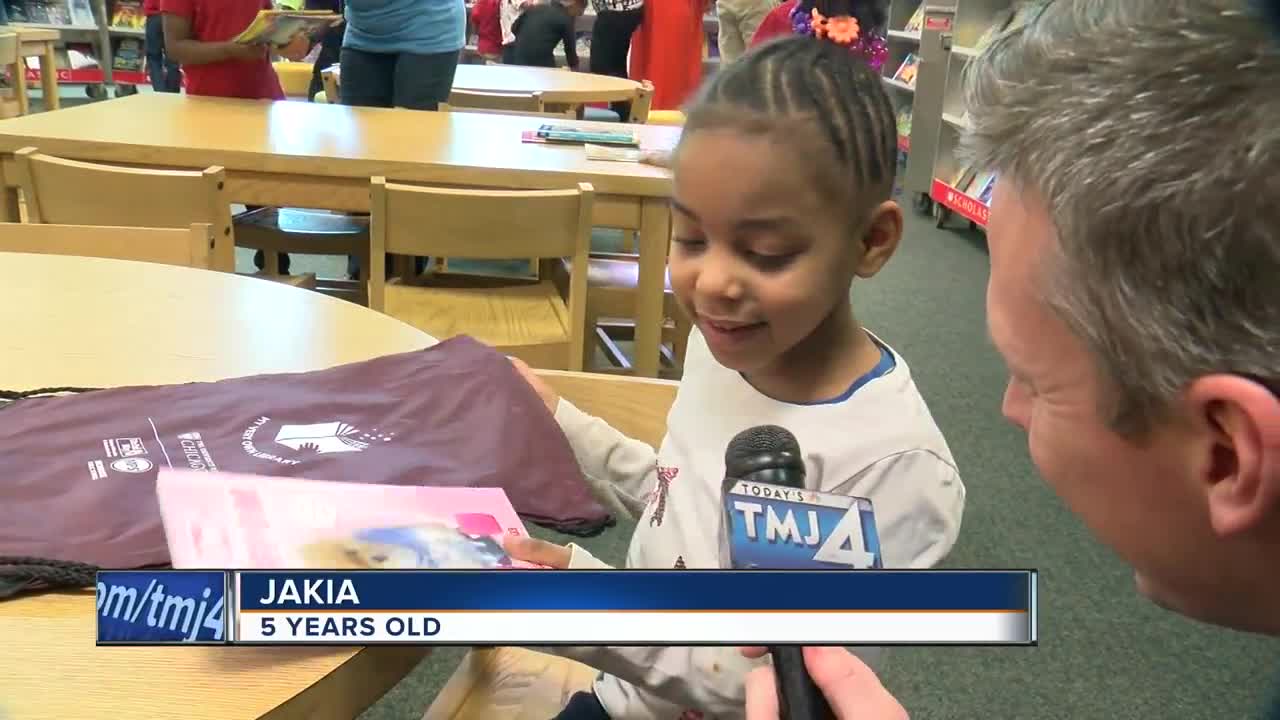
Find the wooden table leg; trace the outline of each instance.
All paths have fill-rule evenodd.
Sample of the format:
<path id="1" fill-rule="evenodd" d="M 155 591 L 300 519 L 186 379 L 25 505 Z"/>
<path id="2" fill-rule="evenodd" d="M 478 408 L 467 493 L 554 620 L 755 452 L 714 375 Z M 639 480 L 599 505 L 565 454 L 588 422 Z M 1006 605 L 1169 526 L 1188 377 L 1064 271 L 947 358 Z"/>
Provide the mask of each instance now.
<path id="1" fill-rule="evenodd" d="M 41 80 L 46 110 L 56 110 L 60 108 L 60 101 L 58 93 L 56 56 L 55 51 L 55 45 L 51 42 L 47 42 L 40 60 L 41 74 Z"/>
<path id="2" fill-rule="evenodd" d="M 19 57 L 19 62 L 11 66 L 13 69 L 14 94 L 15 93 L 20 115 L 25 115 L 29 113 L 29 92 L 26 74 L 25 58 Z"/>
<path id="3" fill-rule="evenodd" d="M 663 320 L 663 307 L 666 265 L 670 239 L 670 208 L 666 199 L 648 198 L 642 201 L 640 229 L 638 235 L 638 259 L 637 302 L 635 320 L 635 375 L 642 377 L 657 377 L 659 368 L 659 350 Z"/>
<path id="4" fill-rule="evenodd" d="M 18 200 L 18 188 L 9 186 L 6 181 L 3 162 L 0 160 L 0 222 L 7 222 L 16 223 L 21 221 Z"/>

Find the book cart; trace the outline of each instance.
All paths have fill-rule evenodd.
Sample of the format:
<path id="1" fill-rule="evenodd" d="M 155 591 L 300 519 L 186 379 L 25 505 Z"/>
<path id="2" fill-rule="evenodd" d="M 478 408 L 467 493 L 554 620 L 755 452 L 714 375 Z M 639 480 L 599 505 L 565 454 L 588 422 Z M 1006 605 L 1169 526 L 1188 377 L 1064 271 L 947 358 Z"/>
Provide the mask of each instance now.
<path id="1" fill-rule="evenodd" d="M 967 127 L 968 116 L 963 104 L 963 76 L 966 65 L 998 34 L 1025 21 L 1035 3 L 1031 0 L 958 0 L 955 7 L 945 11 L 939 9 L 936 14 L 938 18 L 950 18 L 949 27 L 938 35 L 936 48 L 938 80 L 942 87 L 941 104 L 928 193 L 933 205 L 932 210 L 938 227 L 943 227 L 956 216 L 968 222 L 971 228 L 985 230 L 989 214 L 990 197 L 997 177 L 991 172 L 977 172 L 956 156 L 960 135 Z M 940 28 L 948 23 L 938 21 Z"/>
<path id="2" fill-rule="evenodd" d="M 145 32 L 141 0 L 3 0 L 7 17 L 12 26 L 58 30 L 59 36 L 57 84 L 83 86 L 88 97 L 98 99 L 108 97 L 113 87 L 116 95 L 133 94 L 138 84 L 147 82 L 144 43 Z M 40 68 L 29 63 L 26 69 L 28 81 L 35 83 L 40 80 Z"/>

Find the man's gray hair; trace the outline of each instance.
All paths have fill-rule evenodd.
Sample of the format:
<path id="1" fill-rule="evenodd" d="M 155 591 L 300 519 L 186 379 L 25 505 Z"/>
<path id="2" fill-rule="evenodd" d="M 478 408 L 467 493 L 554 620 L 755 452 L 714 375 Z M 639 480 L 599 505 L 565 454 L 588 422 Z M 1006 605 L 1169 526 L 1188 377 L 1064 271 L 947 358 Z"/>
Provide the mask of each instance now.
<path id="1" fill-rule="evenodd" d="M 1046 300 L 1089 345 L 1104 375 L 1113 383 L 1114 405 L 1105 409 L 1113 428 L 1140 434 L 1158 420 L 1189 382 L 1204 374 L 1222 372 L 1249 376 L 1280 393 L 1280 44 L 1246 0 L 1052 0 L 1023 27 L 999 37 L 966 69 L 965 90 L 972 128 L 963 144 L 969 159 L 1037 197 L 1047 207 L 1057 235 L 1057 253 L 1044 264 Z"/>

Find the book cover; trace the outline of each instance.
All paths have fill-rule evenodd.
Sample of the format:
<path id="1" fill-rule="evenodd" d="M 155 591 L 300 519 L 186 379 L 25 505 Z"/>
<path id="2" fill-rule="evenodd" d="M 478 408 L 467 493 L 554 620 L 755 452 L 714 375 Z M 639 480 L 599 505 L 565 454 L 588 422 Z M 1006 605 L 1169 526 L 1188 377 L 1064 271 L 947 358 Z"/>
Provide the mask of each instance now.
<path id="1" fill-rule="evenodd" d="M 595 130 L 585 130 L 579 127 L 544 124 L 537 130 L 537 136 L 548 141 L 584 144 L 588 143 L 603 145 L 618 145 L 635 147 L 639 145 L 638 140 L 632 132 L 626 132 Z"/>
<path id="2" fill-rule="evenodd" d="M 919 57 L 914 53 L 909 53 L 901 65 L 895 73 L 893 79 L 902 82 L 911 87 L 914 87 L 918 69 L 919 61 Z"/>
<path id="3" fill-rule="evenodd" d="M 503 536 L 527 536 L 527 532 L 502 489 L 379 485 L 162 469 L 157 475 L 157 495 L 168 547 L 174 568 L 311 569 L 350 570 L 373 569 L 487 569 L 537 566 L 511 559 L 502 548 Z"/>
<path id="4" fill-rule="evenodd" d="M 584 149 L 587 159 L 592 160 L 640 163 L 643 158 L 643 152 L 637 148 L 632 148 L 586 144 Z"/>
<path id="5" fill-rule="evenodd" d="M 141 2 L 134 0 L 117 0 L 113 12 L 110 26 L 121 29 L 141 30 L 145 28 L 145 17 Z"/>
<path id="6" fill-rule="evenodd" d="M 277 46 L 286 45 L 300 35 L 313 33 L 341 21 L 341 16 L 327 11 L 297 11 L 261 10 L 251 25 L 234 38 L 234 42 L 245 44 L 269 44 Z"/>

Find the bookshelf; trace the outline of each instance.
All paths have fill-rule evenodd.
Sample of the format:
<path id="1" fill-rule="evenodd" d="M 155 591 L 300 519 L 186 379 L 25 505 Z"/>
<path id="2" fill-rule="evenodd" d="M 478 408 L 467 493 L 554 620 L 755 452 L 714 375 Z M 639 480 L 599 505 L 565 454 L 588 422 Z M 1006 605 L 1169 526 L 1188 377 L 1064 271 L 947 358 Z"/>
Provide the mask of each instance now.
<path id="1" fill-rule="evenodd" d="M 985 229 L 989 212 L 989 198 L 996 178 L 988 173 L 978 173 L 964 165 L 956 154 L 961 135 L 968 126 L 968 117 L 963 104 L 963 74 L 966 66 L 996 34 L 1024 22 L 1036 4 L 1036 0 L 957 0 L 952 30 L 944 36 L 943 45 L 944 54 L 940 67 L 943 80 L 942 107 L 929 193 L 938 227 L 943 227 L 955 216 L 968 221 L 972 227 Z"/>
<path id="2" fill-rule="evenodd" d="M 117 95 L 130 94 L 137 84 L 146 82 L 141 2 L 128 0 L 0 0 L 4 3 L 7 16 L 12 26 L 53 29 L 59 32 L 57 81 L 59 85 L 83 85 L 87 96 L 96 99 L 106 98 L 113 86 Z M 119 8 L 136 5 L 137 24 L 118 24 L 117 20 L 129 16 Z M 28 81 L 35 83 L 40 81 L 40 71 L 37 65 L 28 64 L 26 71 Z"/>

